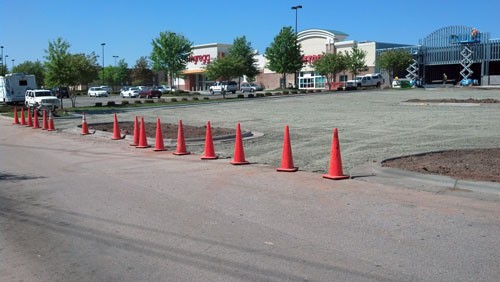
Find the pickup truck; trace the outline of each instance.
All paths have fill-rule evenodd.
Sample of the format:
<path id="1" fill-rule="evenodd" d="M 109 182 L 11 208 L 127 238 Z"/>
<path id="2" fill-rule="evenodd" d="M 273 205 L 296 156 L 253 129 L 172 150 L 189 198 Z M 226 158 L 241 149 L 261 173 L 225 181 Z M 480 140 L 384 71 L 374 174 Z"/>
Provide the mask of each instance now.
<path id="1" fill-rule="evenodd" d="M 356 76 L 356 78 L 352 80 L 348 80 L 345 84 L 345 88 L 348 89 L 356 89 L 359 87 L 380 87 L 385 81 L 381 74 L 377 73 L 373 73 L 375 74 L 369 74 L 362 76 Z"/>
<path id="2" fill-rule="evenodd" d="M 60 102 L 58 98 L 52 95 L 52 93 L 50 90 L 40 89 L 33 90 L 27 90 L 25 93 L 25 103 L 26 107 L 31 108 L 36 108 L 40 113 L 44 109 L 51 111 L 55 111 L 60 106 Z"/>
<path id="3" fill-rule="evenodd" d="M 234 81 L 224 81 L 220 82 L 216 82 L 209 88 L 210 94 L 228 92 L 230 92 L 234 94 L 237 90 L 237 83 Z"/>

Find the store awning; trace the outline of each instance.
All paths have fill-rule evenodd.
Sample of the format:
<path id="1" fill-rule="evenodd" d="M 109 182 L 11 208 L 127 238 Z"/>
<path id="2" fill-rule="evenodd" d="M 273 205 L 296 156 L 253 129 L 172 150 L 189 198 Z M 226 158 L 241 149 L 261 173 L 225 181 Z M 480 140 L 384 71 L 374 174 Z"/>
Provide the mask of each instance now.
<path id="1" fill-rule="evenodd" d="M 185 70 L 184 69 L 183 74 L 197 74 L 205 72 L 205 70 L 203 69 L 200 69 L 196 70 Z"/>

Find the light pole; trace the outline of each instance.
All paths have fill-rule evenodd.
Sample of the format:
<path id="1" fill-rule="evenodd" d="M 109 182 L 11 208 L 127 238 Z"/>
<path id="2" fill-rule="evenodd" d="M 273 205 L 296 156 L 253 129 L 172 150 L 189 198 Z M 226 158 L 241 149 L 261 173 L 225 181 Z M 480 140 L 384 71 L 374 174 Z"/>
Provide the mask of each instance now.
<path id="1" fill-rule="evenodd" d="M 3 50 L 4 46 L 0 46 L 1 50 L 1 58 L 0 56 L 1 64 L 0 66 L 1 68 L 0 74 L 3 75 L 4 75 L 4 63 Z"/>
<path id="2" fill-rule="evenodd" d="M 115 80 L 117 71 L 116 70 L 116 61 L 119 56 L 115 55 L 113 55 L 114 61 L 114 74 L 116 75 L 113 75 L 113 86 L 112 84 L 113 88 L 114 88 L 116 80 L 115 82 Z"/>
<path id="3" fill-rule="evenodd" d="M 12 71 L 14 69 L 14 65 L 15 59 L 12 59 Z"/>
<path id="4" fill-rule="evenodd" d="M 6 61 L 9 56 L 10 55 L 5 55 L 4 59 L 4 63 L 3 68 L 4 66 L 5 73 L 7 73 L 7 65 Z"/>
<path id="5" fill-rule="evenodd" d="M 119 58 L 119 56 L 115 55 L 113 55 L 114 61 L 114 66 L 116 69 L 117 58 Z"/>
<path id="6" fill-rule="evenodd" d="M 295 25 L 296 41 L 297 39 L 298 29 L 297 25 L 298 19 L 298 10 L 302 8 L 302 5 L 298 5 L 290 7 L 292 8 L 290 9 L 295 10 Z M 294 74 L 294 83 L 296 88 L 298 89 L 298 76 L 296 71 Z"/>
<path id="7" fill-rule="evenodd" d="M 104 85 L 104 76 L 105 72 L 104 67 L 104 45 L 105 47 L 106 43 L 101 43 L 102 49 L 102 85 Z"/>

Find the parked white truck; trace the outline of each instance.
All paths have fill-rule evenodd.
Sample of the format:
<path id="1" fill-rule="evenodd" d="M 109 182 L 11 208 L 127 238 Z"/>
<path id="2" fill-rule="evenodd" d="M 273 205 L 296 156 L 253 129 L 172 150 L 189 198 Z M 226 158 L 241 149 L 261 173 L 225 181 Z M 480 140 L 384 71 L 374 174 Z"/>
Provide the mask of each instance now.
<path id="1" fill-rule="evenodd" d="M 32 90 L 27 90 L 25 94 L 25 104 L 27 108 L 32 109 L 37 109 L 41 113 L 44 109 L 48 111 L 55 111 L 60 106 L 60 102 L 58 98 L 49 90 L 43 89 L 36 89 Z"/>
<path id="2" fill-rule="evenodd" d="M 7 74 L 4 76 L 0 76 L 0 102 L 12 104 L 15 103 L 23 103 L 25 100 L 25 94 L 27 90 L 37 88 L 35 75 L 28 75 L 21 73 L 13 73 L 11 74 Z"/>
<path id="3" fill-rule="evenodd" d="M 385 81 L 381 74 L 379 73 L 372 73 L 374 74 L 369 74 L 361 76 L 357 76 L 352 80 L 348 80 L 345 84 L 345 88 L 348 89 L 355 89 L 363 87 L 380 87 Z"/>

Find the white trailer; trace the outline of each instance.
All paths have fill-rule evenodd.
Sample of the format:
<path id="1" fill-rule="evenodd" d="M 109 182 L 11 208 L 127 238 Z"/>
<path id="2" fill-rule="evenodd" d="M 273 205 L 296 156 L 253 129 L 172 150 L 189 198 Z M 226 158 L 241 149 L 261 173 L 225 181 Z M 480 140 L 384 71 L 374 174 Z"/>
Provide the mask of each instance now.
<path id="1" fill-rule="evenodd" d="M 35 75 L 26 75 L 22 73 L 13 73 L 11 74 L 7 74 L 4 76 L 0 76 L 0 102 L 7 103 L 24 103 L 25 99 L 25 94 L 26 90 L 35 89 L 37 88 Z"/>

